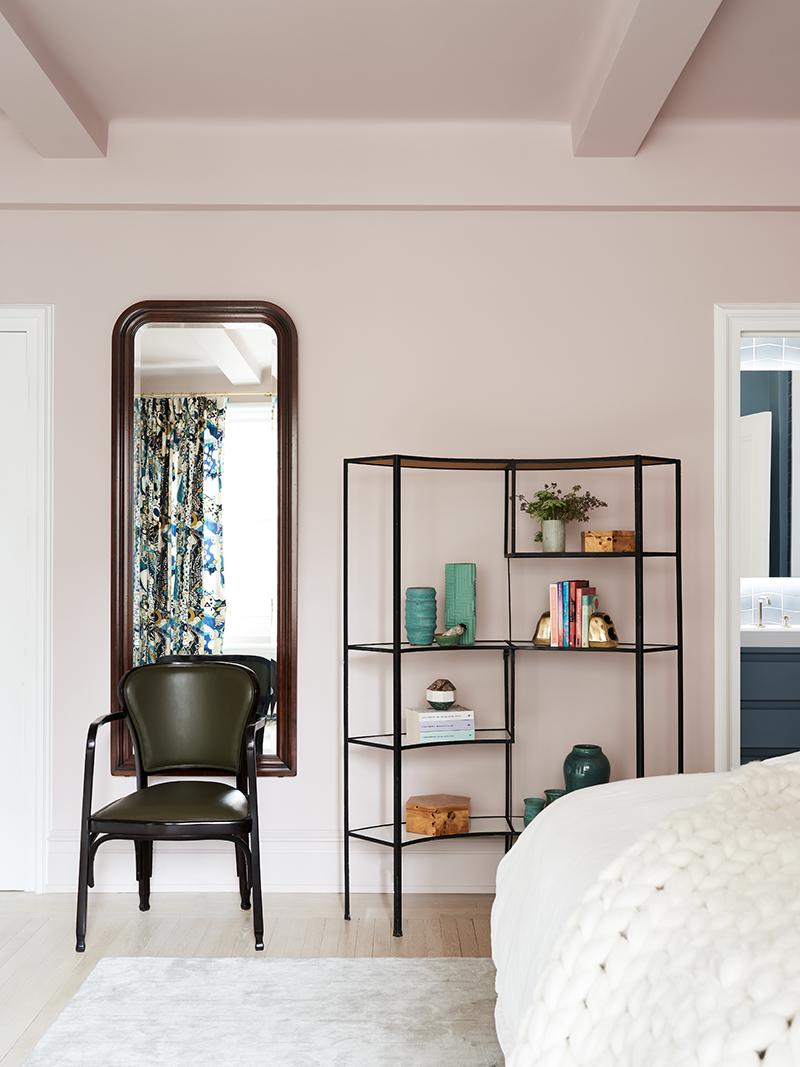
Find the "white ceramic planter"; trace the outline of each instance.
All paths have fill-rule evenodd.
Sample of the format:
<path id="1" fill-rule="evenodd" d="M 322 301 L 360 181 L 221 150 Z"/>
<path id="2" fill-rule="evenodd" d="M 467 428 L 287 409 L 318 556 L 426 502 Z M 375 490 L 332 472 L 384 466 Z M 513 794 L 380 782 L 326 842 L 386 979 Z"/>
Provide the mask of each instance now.
<path id="1" fill-rule="evenodd" d="M 542 546 L 544 552 L 561 552 L 565 551 L 565 537 L 566 525 L 564 520 L 542 520 Z"/>

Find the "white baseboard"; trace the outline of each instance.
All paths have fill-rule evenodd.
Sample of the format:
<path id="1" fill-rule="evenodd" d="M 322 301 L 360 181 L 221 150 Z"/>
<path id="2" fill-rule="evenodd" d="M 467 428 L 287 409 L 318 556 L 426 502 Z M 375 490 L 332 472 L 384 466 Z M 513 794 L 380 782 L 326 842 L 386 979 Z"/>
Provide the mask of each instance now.
<path id="1" fill-rule="evenodd" d="M 342 892 L 342 836 L 339 831 L 278 831 L 266 834 L 261 841 L 263 887 L 265 892 L 298 893 L 333 893 Z M 496 866 L 503 854 L 500 840 L 426 843 L 404 853 L 404 893 L 494 893 Z M 214 842 L 159 842 L 155 844 L 152 892 L 233 892 L 238 889 L 233 845 Z M 391 852 L 387 849 L 355 841 L 351 843 L 351 887 L 353 892 L 387 893 L 392 889 Z M 133 849 L 129 842 L 112 841 L 98 849 L 95 867 L 95 892 L 136 892 Z M 59 831 L 49 834 L 46 893 L 75 892 L 78 863 L 79 837 L 77 831 Z"/>

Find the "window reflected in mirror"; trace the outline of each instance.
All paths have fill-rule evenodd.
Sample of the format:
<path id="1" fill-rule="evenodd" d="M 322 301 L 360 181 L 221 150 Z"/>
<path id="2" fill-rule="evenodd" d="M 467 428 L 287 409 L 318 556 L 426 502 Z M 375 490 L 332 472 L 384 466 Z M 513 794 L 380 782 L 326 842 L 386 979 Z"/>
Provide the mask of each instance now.
<path id="1" fill-rule="evenodd" d="M 154 663 L 166 657 L 206 656 L 259 657 L 257 661 L 242 660 L 259 673 L 276 670 L 278 613 L 278 411 L 277 336 L 271 326 L 260 322 L 225 322 L 147 323 L 136 331 L 134 353 L 132 550 L 133 664 Z M 276 752 L 275 707 L 258 747 L 265 755 Z"/>

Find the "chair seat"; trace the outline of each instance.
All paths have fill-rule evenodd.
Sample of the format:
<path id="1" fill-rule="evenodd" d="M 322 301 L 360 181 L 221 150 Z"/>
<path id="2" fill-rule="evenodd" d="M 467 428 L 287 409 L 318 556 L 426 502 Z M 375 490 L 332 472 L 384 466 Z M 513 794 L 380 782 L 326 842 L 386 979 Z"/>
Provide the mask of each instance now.
<path id="1" fill-rule="evenodd" d="M 168 824 L 219 823 L 239 822 L 249 819 L 249 809 L 247 797 L 237 789 L 220 783 L 192 780 L 161 783 L 138 790 L 107 805 L 93 814 L 93 822 L 124 822 Z"/>

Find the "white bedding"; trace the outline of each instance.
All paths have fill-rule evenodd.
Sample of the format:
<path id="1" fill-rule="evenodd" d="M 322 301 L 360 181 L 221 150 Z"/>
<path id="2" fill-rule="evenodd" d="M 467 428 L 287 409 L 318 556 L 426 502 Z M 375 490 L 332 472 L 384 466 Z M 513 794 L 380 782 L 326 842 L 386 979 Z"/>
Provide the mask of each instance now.
<path id="1" fill-rule="evenodd" d="M 532 1002 L 534 985 L 564 925 L 601 872 L 650 829 L 676 811 L 700 804 L 720 783 L 724 775 L 709 773 L 655 777 L 622 781 L 567 794 L 536 817 L 498 867 L 496 899 L 492 911 L 492 954 L 497 971 L 496 986 L 497 992 L 496 1021 L 498 1038 L 507 1058 L 516 1044 L 521 1021 Z M 765 762 L 774 763 L 800 760 L 800 754 L 796 753 Z"/>
<path id="2" fill-rule="evenodd" d="M 497 868 L 497 893 L 492 912 L 492 953 L 497 972 L 496 1022 L 499 1041 L 506 1056 L 510 1055 L 519 1030 L 519 1024 L 532 999 L 534 983 L 568 917 L 602 870 L 651 827 L 673 812 L 704 800 L 721 777 L 711 773 L 656 777 L 617 782 L 567 794 L 536 817 Z"/>

